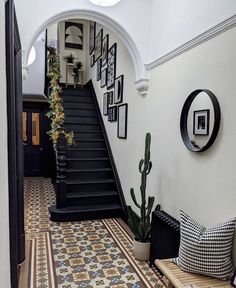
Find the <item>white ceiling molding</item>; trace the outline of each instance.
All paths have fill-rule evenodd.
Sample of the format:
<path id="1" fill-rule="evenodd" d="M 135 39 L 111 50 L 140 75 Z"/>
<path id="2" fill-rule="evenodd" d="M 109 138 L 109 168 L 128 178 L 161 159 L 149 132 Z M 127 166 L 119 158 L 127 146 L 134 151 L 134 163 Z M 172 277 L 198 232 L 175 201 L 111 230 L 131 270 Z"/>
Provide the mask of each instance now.
<path id="1" fill-rule="evenodd" d="M 145 87 L 147 87 L 147 83 L 149 78 L 149 73 L 146 69 L 144 64 L 142 60 L 138 49 L 135 43 L 132 38 L 126 30 L 118 23 L 111 18 L 105 15 L 95 11 L 85 10 L 70 10 L 72 11 L 67 11 L 54 16 L 44 23 L 41 26 L 35 34 L 28 47 L 24 54 L 24 63 L 27 61 L 29 54 L 31 48 L 35 41 L 42 32 L 46 30 L 47 27 L 54 23 L 70 19 L 81 19 L 97 21 L 104 26 L 107 27 L 119 37 L 128 50 L 132 59 L 134 65 L 135 73 L 135 79 L 136 77 L 135 85 L 137 85 L 136 82 L 143 83 Z M 143 78 L 145 81 L 143 82 Z"/>
<path id="2" fill-rule="evenodd" d="M 145 66 L 147 70 L 151 70 L 174 58 L 183 53 L 194 48 L 195 47 L 209 40 L 226 31 L 236 26 L 236 15 L 235 15 L 220 23 L 196 37 L 180 46 L 168 53 L 146 65 Z"/>

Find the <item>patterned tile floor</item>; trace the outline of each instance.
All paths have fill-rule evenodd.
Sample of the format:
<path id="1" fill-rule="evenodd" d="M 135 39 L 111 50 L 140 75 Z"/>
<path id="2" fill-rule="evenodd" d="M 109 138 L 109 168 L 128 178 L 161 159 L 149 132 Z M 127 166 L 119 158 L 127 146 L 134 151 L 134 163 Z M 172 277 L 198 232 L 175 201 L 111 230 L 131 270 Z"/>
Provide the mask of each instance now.
<path id="1" fill-rule="evenodd" d="M 55 202 L 55 195 L 50 179 L 40 178 L 25 178 L 25 221 L 26 239 L 31 241 L 30 250 L 30 263 L 28 283 L 28 287 L 33 288 L 57 288 L 89 288 L 93 287 L 108 288 L 142 288 L 146 287 L 155 288 L 161 288 L 165 286 L 157 273 L 148 267 L 148 263 L 138 261 L 133 257 L 132 248 L 132 240 L 127 233 L 116 219 L 110 219 L 86 221 L 61 223 L 57 223 L 49 221 L 48 207 Z"/>

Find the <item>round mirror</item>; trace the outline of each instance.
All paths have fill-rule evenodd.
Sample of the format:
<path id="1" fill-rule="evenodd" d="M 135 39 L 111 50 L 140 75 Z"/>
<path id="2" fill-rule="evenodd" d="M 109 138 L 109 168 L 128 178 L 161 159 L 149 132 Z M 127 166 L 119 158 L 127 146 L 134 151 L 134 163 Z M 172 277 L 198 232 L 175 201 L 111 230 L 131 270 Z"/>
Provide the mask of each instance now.
<path id="1" fill-rule="evenodd" d="M 184 104 L 181 115 L 180 125 L 181 135 L 184 143 L 189 150 L 195 152 L 202 152 L 207 150 L 213 143 L 217 136 L 219 130 L 221 117 L 220 108 L 218 101 L 214 94 L 210 91 L 206 89 L 199 89 L 192 92 L 188 97 Z"/>

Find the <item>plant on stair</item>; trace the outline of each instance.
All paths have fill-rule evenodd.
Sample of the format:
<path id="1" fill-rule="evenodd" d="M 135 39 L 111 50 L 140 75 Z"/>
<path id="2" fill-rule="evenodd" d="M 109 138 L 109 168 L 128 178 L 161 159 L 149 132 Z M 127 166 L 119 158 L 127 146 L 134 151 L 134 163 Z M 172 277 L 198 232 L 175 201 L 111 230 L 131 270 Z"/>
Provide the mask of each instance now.
<path id="1" fill-rule="evenodd" d="M 74 144 L 74 136 L 73 131 L 68 131 L 63 127 L 65 115 L 64 116 L 63 101 L 61 97 L 62 90 L 59 84 L 59 80 L 61 76 L 60 73 L 60 60 L 55 48 L 49 46 L 47 49 L 49 53 L 48 56 L 48 67 L 49 69 L 48 76 L 51 80 L 50 81 L 50 93 L 49 98 L 50 110 L 46 115 L 51 121 L 51 129 L 48 133 L 53 143 L 54 148 L 56 148 L 57 143 L 60 136 L 65 137 L 68 145 Z"/>
<path id="2" fill-rule="evenodd" d="M 150 196 L 146 200 L 146 192 L 147 176 L 150 172 L 152 167 L 152 163 L 150 159 L 151 134 L 147 132 L 145 140 L 145 150 L 144 159 L 140 160 L 139 165 L 139 171 L 141 174 L 141 183 L 140 187 L 141 197 L 141 204 L 139 204 L 136 198 L 135 193 L 132 187 L 130 191 L 132 199 L 135 205 L 140 211 L 140 216 L 135 213 L 129 205 L 128 207 L 128 222 L 131 229 L 134 234 L 134 253 L 135 257 L 139 260 L 148 260 L 150 251 L 150 239 L 151 223 L 151 219 L 150 215 L 153 207 L 155 198 Z"/>
<path id="3" fill-rule="evenodd" d="M 76 58 L 72 53 L 70 54 L 63 57 L 63 58 L 66 62 L 71 64 L 72 63 L 73 63 Z"/>

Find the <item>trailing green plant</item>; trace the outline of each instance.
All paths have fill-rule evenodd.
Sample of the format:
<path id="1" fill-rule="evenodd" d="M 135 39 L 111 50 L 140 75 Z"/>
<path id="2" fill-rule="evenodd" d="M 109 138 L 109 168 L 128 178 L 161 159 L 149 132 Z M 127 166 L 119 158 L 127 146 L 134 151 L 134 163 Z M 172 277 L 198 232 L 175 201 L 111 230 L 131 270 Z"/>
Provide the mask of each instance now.
<path id="1" fill-rule="evenodd" d="M 146 200 L 146 194 L 147 176 L 150 172 L 152 167 L 152 163 L 150 159 L 151 134 L 147 132 L 145 139 L 145 150 L 144 159 L 141 159 L 139 163 L 139 171 L 141 174 L 141 183 L 140 187 L 141 199 L 141 204 L 139 204 L 136 198 L 135 193 L 133 188 L 131 188 L 130 193 L 133 201 L 135 205 L 140 211 L 140 216 L 135 213 L 129 205 L 128 207 L 128 222 L 131 229 L 134 234 L 136 240 L 144 243 L 149 241 L 151 228 L 151 217 L 150 217 L 154 203 L 155 198 L 153 196 L 149 196 Z"/>
<path id="2" fill-rule="evenodd" d="M 49 53 L 48 56 L 48 76 L 50 79 L 50 93 L 48 103 L 49 101 L 49 110 L 46 115 L 51 121 L 51 130 L 47 132 L 49 135 L 53 143 L 54 149 L 56 148 L 57 142 L 60 136 L 65 137 L 68 145 L 74 144 L 74 136 L 73 131 L 69 131 L 63 127 L 65 117 L 63 105 L 63 101 L 61 97 L 62 90 L 59 84 L 59 80 L 61 76 L 60 73 L 60 60 L 59 56 L 56 51 L 56 49 L 52 47 L 48 47 L 47 49 Z"/>
<path id="3" fill-rule="evenodd" d="M 76 58 L 72 53 L 71 54 L 64 56 L 63 59 L 68 63 L 73 63 Z"/>

